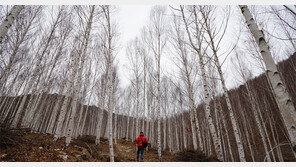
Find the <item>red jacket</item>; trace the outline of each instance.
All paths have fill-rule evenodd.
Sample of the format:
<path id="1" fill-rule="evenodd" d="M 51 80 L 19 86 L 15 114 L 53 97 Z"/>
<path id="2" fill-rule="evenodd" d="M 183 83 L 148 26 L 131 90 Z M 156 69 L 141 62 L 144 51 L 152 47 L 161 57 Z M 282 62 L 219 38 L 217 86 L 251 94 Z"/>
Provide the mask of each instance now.
<path id="1" fill-rule="evenodd" d="M 148 141 L 146 137 L 144 137 L 144 134 L 140 134 L 140 136 L 138 136 L 136 140 L 137 144 L 138 147 L 142 147 L 143 146 L 142 141 L 144 141 L 148 143 Z"/>

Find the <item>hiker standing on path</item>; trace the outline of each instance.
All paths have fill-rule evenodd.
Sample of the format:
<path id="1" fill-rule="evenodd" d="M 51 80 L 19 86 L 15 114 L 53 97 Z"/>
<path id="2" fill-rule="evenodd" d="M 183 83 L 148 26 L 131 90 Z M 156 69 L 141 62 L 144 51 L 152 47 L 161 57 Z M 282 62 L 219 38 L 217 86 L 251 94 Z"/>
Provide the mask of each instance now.
<path id="1" fill-rule="evenodd" d="M 146 137 L 145 138 L 143 132 L 140 132 L 140 134 L 137 138 L 136 140 L 137 144 L 137 149 L 138 147 L 137 152 L 137 161 L 139 161 L 139 154 L 141 151 L 141 161 L 143 161 L 143 158 L 144 150 L 147 146 L 148 145 L 148 141 Z"/>

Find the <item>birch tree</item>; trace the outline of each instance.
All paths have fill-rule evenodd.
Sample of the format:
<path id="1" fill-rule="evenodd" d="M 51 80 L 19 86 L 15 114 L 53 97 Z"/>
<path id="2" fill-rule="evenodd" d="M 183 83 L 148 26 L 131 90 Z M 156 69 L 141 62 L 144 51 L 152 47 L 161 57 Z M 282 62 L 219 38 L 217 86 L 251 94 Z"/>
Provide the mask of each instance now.
<path id="1" fill-rule="evenodd" d="M 1 44 L 3 39 L 7 33 L 7 32 L 11 26 L 12 24 L 19 14 L 24 7 L 24 5 L 14 5 L 7 16 L 6 17 L 2 22 L 0 26 L 0 44 Z"/>
<path id="2" fill-rule="evenodd" d="M 136 105 L 135 103 L 136 113 L 135 117 L 136 121 L 136 133 L 138 136 L 139 132 L 139 116 L 140 112 L 139 108 L 140 98 L 140 78 L 141 74 L 140 67 L 141 69 L 140 55 L 139 44 L 140 46 L 139 40 L 137 37 L 133 42 L 132 40 L 129 46 L 131 46 L 127 48 L 127 55 L 131 65 L 131 68 L 133 76 L 131 76 L 135 79 L 131 79 L 130 80 L 134 88 L 136 96 Z M 134 80 L 136 81 L 134 82 L 133 80 Z"/>
<path id="3" fill-rule="evenodd" d="M 77 109 L 77 106 L 78 94 L 81 87 L 81 81 L 82 73 L 86 56 L 89 39 L 90 34 L 95 13 L 95 7 L 94 5 L 89 7 L 89 15 L 86 22 L 87 23 L 83 37 L 82 44 L 83 48 L 82 46 L 83 51 L 80 51 L 80 53 L 81 54 L 77 55 L 81 57 L 81 61 L 79 69 L 77 78 L 77 82 L 74 89 L 74 93 L 73 97 L 72 106 L 71 105 L 72 111 L 70 117 L 67 133 L 66 140 L 66 145 L 67 147 L 70 143 L 74 126 L 74 117 L 76 113 Z M 77 11 L 80 12 L 82 11 Z"/>
<path id="4" fill-rule="evenodd" d="M 259 119 L 257 108 L 255 105 L 256 103 L 254 97 L 254 96 L 251 91 L 251 88 L 249 84 L 248 79 L 250 79 L 251 75 L 250 71 L 249 70 L 244 63 L 243 64 L 242 58 L 240 58 L 238 54 L 242 54 L 240 53 L 236 53 L 234 58 L 232 62 L 235 66 L 239 75 L 242 79 L 245 84 L 246 84 L 247 94 L 248 99 L 250 100 L 251 110 L 254 115 L 256 122 L 257 128 L 258 126 L 259 133 L 261 137 L 262 143 L 263 141 L 264 150 L 267 156 L 267 161 L 269 162 L 271 161 L 270 156 L 268 152 L 267 142 L 266 141 L 263 129 L 261 123 Z M 236 62 L 233 61 L 235 60 Z"/>
<path id="5" fill-rule="evenodd" d="M 108 122 L 109 130 L 108 128 L 109 138 L 110 160 L 112 162 L 114 162 L 113 138 L 112 125 L 112 118 L 114 106 L 113 105 L 114 101 L 113 78 L 113 67 L 115 52 L 114 54 L 116 35 L 116 31 L 115 26 L 111 20 L 111 15 L 110 6 L 101 6 L 101 7 L 103 11 L 104 27 L 107 39 L 106 43 L 106 61 L 108 72 L 107 87 L 108 85 Z"/>
<path id="6" fill-rule="evenodd" d="M 296 150 L 296 111 L 289 94 L 286 89 L 286 87 L 283 82 L 280 76 L 279 72 L 270 52 L 269 47 L 265 40 L 263 32 L 259 29 L 247 6 L 245 5 L 241 5 L 239 6 L 244 17 L 246 21 L 247 25 L 255 40 L 260 50 L 260 53 L 262 57 L 266 67 L 267 71 L 267 76 L 270 81 L 272 89 L 274 90 L 274 96 L 275 98 L 283 119 L 288 133 L 288 136 L 292 145 L 293 149 Z M 296 153 L 294 150 L 294 155 L 296 155 Z"/>
<path id="7" fill-rule="evenodd" d="M 221 26 L 222 27 L 217 27 L 213 25 L 214 21 L 214 17 L 213 14 L 215 10 L 215 7 L 211 6 L 199 6 L 199 9 L 201 13 L 204 23 L 204 28 L 207 33 L 207 35 L 209 39 L 209 42 L 206 38 L 204 39 L 208 42 L 211 49 L 213 54 L 214 60 L 220 79 L 222 85 L 223 93 L 225 97 L 230 118 L 234 132 L 234 137 L 235 135 L 236 142 L 238 149 L 240 161 L 244 162 L 245 160 L 246 162 L 245 155 L 243 145 L 241 141 L 241 137 L 239 133 L 237 122 L 234 116 L 233 108 L 231 104 L 228 91 L 226 87 L 225 80 L 223 74 L 221 65 L 219 61 L 218 54 L 220 43 L 222 40 L 227 30 L 229 17 L 230 13 L 230 8 L 229 10 L 225 12 L 225 16 L 222 21 Z M 219 32 L 219 30 L 220 29 L 223 31 Z"/>
<path id="8" fill-rule="evenodd" d="M 174 48 L 176 48 L 176 56 L 177 62 L 175 62 L 176 66 L 180 69 L 180 73 L 181 79 L 184 83 L 186 86 L 186 92 L 189 103 L 190 123 L 191 125 L 193 144 L 194 151 L 198 149 L 197 140 L 196 136 L 198 136 L 199 148 L 202 152 L 203 151 L 203 147 L 202 145 L 200 128 L 198 119 L 194 116 L 195 110 L 195 103 L 193 91 L 194 77 L 192 76 L 196 76 L 196 69 L 194 69 L 194 66 L 196 66 L 195 61 L 195 57 L 192 57 L 189 52 L 185 42 L 184 33 L 181 29 L 180 21 L 175 14 L 174 19 L 174 23 L 173 27 L 174 31 L 174 35 L 171 37 L 172 39 Z M 180 91 L 182 90 L 177 90 Z"/>
<path id="9" fill-rule="evenodd" d="M 16 114 L 12 123 L 13 128 L 14 127 L 17 127 L 19 122 L 21 122 L 21 120 L 19 120 L 24 108 L 25 102 L 27 100 L 28 94 L 31 89 L 36 78 L 41 67 L 41 63 L 52 40 L 58 24 L 60 21 L 63 12 L 63 8 L 62 6 L 59 10 L 57 17 L 54 20 L 49 31 L 49 35 L 48 35 L 45 41 L 44 47 L 42 48 L 41 53 L 37 52 L 37 55 L 40 54 L 38 57 L 39 57 L 36 63 L 36 66 L 33 71 L 32 78 L 31 78 L 29 83 L 25 89 L 24 96 L 21 101 L 20 105 L 16 111 Z M 38 78 L 38 82 L 40 79 L 40 74 Z M 33 87 L 33 94 L 35 89 Z M 32 101 L 32 98 L 31 99 Z"/>
<path id="10" fill-rule="evenodd" d="M 205 68 L 204 59 L 204 54 L 206 53 L 202 53 L 202 43 L 204 34 L 201 30 L 204 25 L 199 25 L 197 21 L 197 13 L 196 8 L 194 5 L 192 8 L 192 13 L 194 16 L 194 33 L 196 33 L 197 34 L 196 39 L 197 44 L 195 44 L 193 40 L 191 31 L 189 29 L 188 21 L 185 17 L 184 6 L 180 6 L 180 9 L 188 38 L 190 43 L 190 45 L 192 48 L 197 54 L 199 58 L 199 64 L 201 71 L 203 86 L 204 95 L 205 101 L 205 108 L 206 120 L 208 121 L 210 133 L 212 137 L 214 144 L 215 151 L 219 160 L 223 160 L 222 150 L 217 137 L 217 133 L 214 126 L 212 116 L 210 112 L 210 105 L 209 107 L 210 100 L 208 86 L 206 78 Z"/>
<path id="11" fill-rule="evenodd" d="M 166 8 L 161 6 L 156 6 L 151 9 L 150 16 L 150 24 L 148 27 L 148 33 L 149 31 L 148 37 L 145 41 L 153 53 L 154 57 L 157 74 L 157 114 L 158 126 L 157 131 L 158 138 L 157 136 L 158 150 L 158 159 L 160 163 L 162 161 L 161 150 L 161 131 L 160 127 L 161 123 L 161 89 L 160 91 L 161 84 L 160 86 L 161 73 L 160 69 L 161 57 L 163 55 L 164 49 L 166 45 L 166 25 L 167 23 L 165 14 L 166 10 Z"/>

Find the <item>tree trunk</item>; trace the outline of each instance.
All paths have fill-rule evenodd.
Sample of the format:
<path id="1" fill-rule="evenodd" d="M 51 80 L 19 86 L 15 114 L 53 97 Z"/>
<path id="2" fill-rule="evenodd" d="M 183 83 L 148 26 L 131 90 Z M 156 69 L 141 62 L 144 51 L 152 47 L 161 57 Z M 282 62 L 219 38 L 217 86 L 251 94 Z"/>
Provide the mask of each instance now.
<path id="1" fill-rule="evenodd" d="M 287 130 L 288 132 L 288 136 L 292 145 L 295 151 L 296 149 L 296 111 L 289 94 L 287 91 L 286 87 L 283 83 L 276 65 L 272 57 L 269 47 L 266 42 L 262 31 L 260 31 L 258 27 L 247 6 L 245 5 L 241 5 L 239 6 L 245 19 L 247 23 L 247 25 L 255 39 L 258 46 L 267 70 L 267 77 L 270 79 L 275 98 L 283 119 Z M 294 155 L 295 157 L 296 153 L 294 150 Z"/>
<path id="2" fill-rule="evenodd" d="M 24 7 L 24 5 L 14 5 L 7 16 L 6 16 L 5 20 L 1 23 L 0 28 L 0 44 L 1 44 L 3 39 L 6 35 L 8 31 L 8 30 L 11 26 L 14 21 L 18 16 L 21 11 Z"/>
<path id="3" fill-rule="evenodd" d="M 181 6 L 182 16 L 183 20 L 185 24 L 185 28 L 192 47 L 197 53 L 199 57 L 199 64 L 201 71 L 202 77 L 203 87 L 205 102 L 205 111 L 206 119 L 208 122 L 209 127 L 212 138 L 214 143 L 215 151 L 219 160 L 223 161 L 223 156 L 222 152 L 221 145 L 219 145 L 219 141 L 218 140 L 217 135 L 213 121 L 212 116 L 210 112 L 210 104 L 209 106 L 210 100 L 208 86 L 206 79 L 206 75 L 204 65 L 202 52 L 201 54 L 201 48 L 196 48 L 196 47 L 192 40 L 188 27 L 186 19 L 184 13 L 183 9 Z M 201 42 L 199 38 L 198 41 L 198 46 L 201 46 Z"/>

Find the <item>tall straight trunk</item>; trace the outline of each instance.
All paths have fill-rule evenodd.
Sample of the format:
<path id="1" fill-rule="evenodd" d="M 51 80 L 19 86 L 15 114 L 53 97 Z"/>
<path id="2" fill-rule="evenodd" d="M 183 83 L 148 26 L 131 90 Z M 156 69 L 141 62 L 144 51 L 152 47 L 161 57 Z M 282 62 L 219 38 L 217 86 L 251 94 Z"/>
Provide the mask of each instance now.
<path id="1" fill-rule="evenodd" d="M 99 105 L 97 106 L 101 106 L 101 109 L 99 110 L 98 111 L 98 119 L 99 119 L 96 126 L 97 127 L 96 134 L 96 144 L 99 144 L 100 142 L 101 133 L 102 127 L 101 129 L 102 125 L 102 122 L 104 114 L 105 103 L 106 91 L 106 86 L 108 85 L 105 85 L 107 79 L 102 79 L 102 89 L 101 100 L 99 100 Z M 106 74 L 106 75 L 110 75 L 108 73 L 108 68 Z M 97 108 L 99 109 L 99 107 Z"/>
<path id="2" fill-rule="evenodd" d="M 171 123 L 171 119 L 173 119 L 169 116 L 167 117 L 168 121 L 168 143 L 170 153 L 172 150 L 172 134 Z"/>
<path id="3" fill-rule="evenodd" d="M 150 117 L 150 106 L 148 101 L 147 104 L 147 115 L 146 124 L 146 128 L 145 132 L 147 135 L 149 140 L 150 138 L 149 131 Z M 148 152 L 148 148 L 147 146 L 147 150 Z"/>
<path id="4" fill-rule="evenodd" d="M 226 139 L 225 135 L 226 136 L 224 132 L 223 131 L 223 127 L 221 115 L 222 115 L 222 110 L 220 110 L 220 113 L 218 115 L 219 119 L 218 117 L 219 123 L 220 133 L 222 145 L 223 149 L 224 161 L 228 161 L 228 157 L 230 156 L 227 155 L 226 144 Z"/>
<path id="5" fill-rule="evenodd" d="M 40 111 L 41 109 L 42 111 L 44 104 L 47 100 L 46 100 L 53 81 L 50 81 L 51 76 L 56 66 L 58 60 L 61 55 L 61 54 L 67 35 L 64 35 L 61 42 L 61 46 L 56 48 L 56 49 L 53 54 L 53 55 L 56 54 L 56 56 L 52 56 L 52 60 L 54 58 L 53 66 L 52 67 L 49 72 L 50 73 L 46 76 L 46 79 L 43 79 L 41 85 L 40 90 L 37 92 L 41 92 L 39 94 L 33 103 L 33 105 L 29 110 L 28 112 L 30 113 L 34 113 L 38 112 L 39 113 L 35 116 L 34 117 L 34 121 L 31 122 L 34 124 L 36 124 L 38 120 L 39 121 L 41 116 L 42 116 L 40 112 L 37 111 L 37 106 L 38 108 L 39 103 L 41 103 Z M 47 70 L 45 70 L 45 74 L 49 73 L 47 72 L 49 69 L 49 68 L 49 66 Z"/>
<path id="6" fill-rule="evenodd" d="M 189 31 L 188 26 L 184 13 L 183 9 L 181 6 L 182 17 L 185 24 L 185 28 L 192 47 L 197 53 L 197 54 L 199 57 L 199 65 L 201 70 L 203 87 L 205 102 L 205 111 L 206 119 L 208 122 L 209 127 L 212 138 L 214 143 L 215 151 L 219 160 L 223 161 L 223 156 L 222 152 L 221 145 L 219 145 L 219 142 L 217 137 L 217 133 L 214 125 L 213 122 L 212 116 L 210 112 L 210 104 L 209 106 L 210 101 L 208 84 L 206 80 L 205 65 L 203 61 L 203 55 L 201 52 L 201 47 L 200 49 L 201 43 L 200 39 L 197 39 L 199 48 L 197 48 L 193 42 Z"/>
<path id="7" fill-rule="evenodd" d="M 140 91 L 139 88 L 139 79 L 137 75 L 136 78 L 136 135 L 140 134 L 139 133 L 139 99 L 140 101 L 139 96 Z"/>
<path id="8" fill-rule="evenodd" d="M 157 142 L 158 154 L 158 158 L 159 162 L 162 162 L 161 145 L 161 126 L 160 128 L 161 124 L 161 99 L 160 95 L 161 97 L 160 86 L 161 86 L 160 83 L 160 55 L 157 55 L 159 56 L 157 60 L 157 126 L 158 124 L 157 129 Z M 158 39 L 158 46 L 159 46 L 158 48 L 160 49 L 160 39 Z M 160 51 L 158 53 L 160 54 Z"/>
<path id="9" fill-rule="evenodd" d="M 181 104 L 181 110 L 182 124 L 183 139 L 183 141 L 184 149 L 187 150 L 187 141 L 186 134 L 186 130 L 185 125 L 186 127 L 184 115 L 186 113 L 183 113 L 182 106 L 182 102 Z"/>
<path id="10" fill-rule="evenodd" d="M 247 119 L 246 115 L 243 113 L 245 112 L 241 105 L 241 103 L 238 95 L 237 98 L 238 108 L 241 114 L 241 117 L 244 118 L 243 121 L 242 125 L 243 123 L 242 133 L 243 133 L 245 129 L 245 132 L 247 143 L 248 146 L 251 154 L 252 161 L 255 162 L 254 152 L 252 146 L 252 144 L 250 142 L 250 137 L 248 128 L 247 123 L 248 120 Z"/>
<path id="11" fill-rule="evenodd" d="M 132 117 L 132 122 L 131 133 L 131 137 L 132 141 L 131 139 L 132 142 L 135 141 L 134 132 L 135 131 L 134 126 L 135 118 Z"/>
<path id="12" fill-rule="evenodd" d="M 6 114 L 10 111 L 6 110 L 5 111 L 5 107 L 7 107 L 9 103 L 8 104 L 9 99 L 9 95 L 15 84 L 17 77 L 18 77 L 21 70 L 21 68 L 18 68 L 17 72 L 13 80 L 12 79 L 12 84 L 10 84 L 9 88 L 8 88 L 4 98 L 1 102 L 0 107 L 0 109 L 2 109 L 0 116 L 0 122 L 4 121 L 1 119 L 4 119 Z M 23 83 L 23 82 L 26 80 L 22 81 L 22 85 Z M 15 99 L 14 97 L 13 102 Z M 17 97 L 17 94 L 16 95 Z"/>
<path id="13" fill-rule="evenodd" d="M 267 157 L 267 161 L 270 162 L 271 162 L 271 160 L 270 156 L 268 152 L 268 148 L 266 142 L 265 136 L 264 133 L 260 120 L 258 116 L 258 112 L 256 106 L 255 107 L 256 103 L 254 97 L 250 89 L 250 86 L 248 82 L 246 82 L 247 95 L 249 100 L 250 100 L 251 108 L 251 109 L 253 113 L 255 118 L 256 124 L 258 128 L 261 139 L 263 143 L 265 153 Z"/>
<path id="14" fill-rule="evenodd" d="M 46 128 L 46 133 L 50 133 L 50 134 L 54 133 L 54 128 L 56 124 L 56 120 L 58 119 L 56 119 L 58 115 L 57 114 L 58 109 L 60 109 L 63 101 L 62 100 L 63 98 L 62 93 L 64 89 L 64 86 L 62 86 L 62 87 L 57 95 L 58 96 L 57 99 L 56 103 L 54 105 L 54 109 L 53 107 L 52 113 L 49 119 L 49 124 L 47 130 Z M 66 80 L 65 79 L 63 85 L 65 85 Z"/>
<path id="15" fill-rule="evenodd" d="M 195 104 L 193 95 L 192 84 L 190 77 L 190 72 L 189 74 L 190 68 L 189 70 L 187 56 L 184 50 L 183 45 L 183 40 L 181 39 L 179 30 L 175 30 L 177 31 L 177 40 L 179 49 L 181 54 L 180 53 L 181 60 L 183 67 L 186 79 L 184 81 L 186 85 L 187 91 L 187 95 L 189 100 L 189 104 L 190 110 L 189 108 L 190 116 L 190 120 L 192 135 L 193 146 L 194 150 L 197 150 L 197 140 L 196 136 L 198 136 L 199 146 L 201 151 L 203 151 L 203 147 L 201 139 L 201 135 L 200 128 L 197 117 L 197 113 L 195 111 Z M 181 97 L 181 90 L 180 92 L 180 99 Z M 194 124 L 195 122 L 195 126 Z"/>
<path id="16" fill-rule="evenodd" d="M 218 139 L 216 130 L 214 126 L 212 116 L 210 112 L 210 104 L 209 106 L 210 100 L 208 88 L 208 85 L 206 80 L 206 76 L 204 66 L 203 59 L 201 53 L 199 53 L 199 65 L 201 69 L 202 74 L 203 88 L 205 97 L 205 112 L 206 118 L 208 122 L 211 135 L 214 143 L 215 151 L 217 154 L 218 159 L 222 161 L 223 160 L 223 156 L 222 152 L 221 145 Z"/>
<path id="17" fill-rule="evenodd" d="M 21 91 L 22 86 L 23 88 L 23 84 L 25 88 L 26 87 L 29 81 L 29 77 L 28 80 L 24 79 L 20 85 L 17 85 L 15 96 L 12 101 L 12 102 L 7 104 L 5 107 L 9 107 L 5 110 L 8 112 L 4 115 L 3 120 L 3 121 L 7 123 L 8 127 L 10 125 L 13 120 L 15 112 L 14 112 L 16 109 L 11 110 L 15 101 L 17 101 L 17 105 L 15 105 L 16 107 L 19 106 L 20 101 L 21 103 L 21 98 L 23 97 L 19 96 L 20 99 L 17 100 L 18 93 L 19 94 Z M 30 67 L 28 70 L 29 70 L 32 68 Z"/>
<path id="18" fill-rule="evenodd" d="M 77 125 L 76 129 L 74 133 L 75 135 L 73 136 L 77 137 L 80 133 L 80 130 L 82 126 L 83 126 L 81 122 L 83 111 L 83 107 L 81 107 L 79 113 Z M 90 76 L 92 64 L 91 62 L 89 66 L 88 73 L 86 83 L 86 85 L 84 87 L 82 98 L 85 98 L 87 90 L 88 90 L 90 83 Z M 91 89 L 91 94 L 88 101 L 88 105 L 89 105 L 90 99 L 93 93 L 93 91 L 94 85 Z M 94 78 L 93 76 L 93 82 L 91 83 L 94 83 L 96 76 L 95 78 L 97 71 L 96 69 L 95 74 Z M 83 120 L 82 121 L 83 123 Z"/>
<path id="19" fill-rule="evenodd" d="M 214 108 L 215 120 L 217 131 L 217 136 L 219 143 L 219 145 L 223 146 L 222 145 L 221 137 L 220 135 L 219 120 L 218 116 L 220 112 L 219 107 L 218 109 L 217 100 L 216 101 L 215 97 L 213 98 Z M 215 95 L 214 93 L 211 94 Z M 224 159 L 224 156 L 223 157 Z"/>
<path id="20" fill-rule="evenodd" d="M 167 122 L 166 124 L 167 121 L 165 117 L 166 117 L 166 115 L 163 119 L 162 117 L 163 122 L 162 120 L 163 128 L 163 150 L 165 150 L 167 145 L 167 136 L 166 138 L 167 134 L 166 132 L 167 130 L 167 126 L 166 128 Z"/>
<path id="21" fill-rule="evenodd" d="M 117 117 L 119 110 L 119 109 L 117 105 L 118 105 L 116 101 L 115 103 L 115 108 L 114 106 L 115 110 L 115 114 L 114 118 L 115 116 L 114 121 L 114 141 L 116 145 L 117 143 L 117 141 L 116 136 L 118 132 L 118 128 L 117 127 L 118 123 L 117 120 L 118 122 Z"/>
<path id="22" fill-rule="evenodd" d="M 275 136 L 275 134 L 273 126 L 271 122 L 271 121 L 270 117 L 268 121 L 271 129 L 273 141 L 274 141 L 274 145 L 275 145 L 279 144 L 276 139 Z M 276 148 L 276 149 L 279 161 L 282 161 L 279 152 L 279 147 Z M 276 161 L 276 159 L 273 160 Z"/>
<path id="23" fill-rule="evenodd" d="M 0 27 L 0 44 L 1 44 L 3 39 L 6 35 L 9 29 L 14 21 L 18 16 L 21 11 L 24 7 L 24 5 L 14 5 L 10 11 L 9 13 L 1 24 Z"/>
<path id="24" fill-rule="evenodd" d="M 190 112 L 190 121 L 192 133 L 193 146 L 194 150 L 197 150 L 197 141 L 196 134 L 197 128 L 199 131 L 199 126 L 195 110 L 194 103 L 192 95 L 191 83 L 190 85 L 189 80 L 188 78 L 188 87 L 189 95 L 190 109 L 189 114 Z M 199 144 L 202 144 L 201 143 L 201 138 L 200 133 L 198 133 L 199 143 Z M 200 145 L 200 147 L 201 150 L 203 150 L 203 147 Z M 195 126 L 196 125 L 198 126 Z"/>
<path id="25" fill-rule="evenodd" d="M 89 38 L 93 20 L 95 7 L 93 5 L 91 8 L 90 15 L 88 19 L 88 21 L 85 33 L 83 39 L 83 45 L 82 43 L 83 50 L 82 54 L 78 56 L 81 56 L 81 63 L 80 68 L 78 74 L 78 81 L 74 90 L 75 91 L 73 96 L 72 107 L 72 112 L 69 119 L 69 124 L 67 130 L 66 142 L 66 146 L 68 146 L 70 144 L 73 133 L 74 125 L 74 117 L 75 117 L 78 106 L 77 103 L 79 91 L 81 87 L 81 84 L 82 74 L 84 66 L 85 58 L 88 46 Z M 84 43 L 85 41 L 85 45 Z"/>
<path id="26" fill-rule="evenodd" d="M 56 129 L 54 135 L 54 140 L 55 142 L 58 138 L 62 137 L 63 122 L 64 122 L 66 114 L 66 111 L 68 107 L 68 104 L 70 100 L 71 91 L 74 83 L 75 75 L 76 77 L 77 68 L 76 68 L 79 63 L 80 58 L 81 57 L 77 55 L 71 59 L 72 63 L 71 61 L 72 68 L 72 72 L 70 80 L 67 85 L 67 89 L 65 97 L 63 102 L 62 105 L 58 119 Z"/>
<path id="27" fill-rule="evenodd" d="M 112 38 L 113 40 L 111 33 L 111 22 L 110 17 L 109 6 L 102 6 L 103 12 L 106 20 L 107 38 L 108 45 L 107 52 L 107 57 L 108 77 L 107 81 L 108 89 L 108 118 L 109 142 L 110 158 L 110 162 L 114 162 L 114 156 L 112 130 L 112 118 L 113 112 L 114 106 L 113 108 L 114 98 L 114 92 L 113 85 L 114 87 L 113 78 L 113 57 Z"/>
<path id="28" fill-rule="evenodd" d="M 263 118 L 262 113 L 261 114 L 260 110 L 258 110 L 259 117 L 261 120 L 263 127 L 263 129 L 265 133 L 267 139 L 267 143 L 268 143 L 271 150 L 272 158 L 273 156 L 273 161 L 276 161 L 275 157 L 274 150 L 271 149 L 273 148 L 272 145 L 269 135 L 267 128 L 265 124 L 265 122 Z M 264 108 L 264 112 L 267 113 L 268 113 L 268 111 L 266 99 L 264 99 L 264 103 L 263 104 Z"/>
<path id="29" fill-rule="evenodd" d="M 144 86 L 143 91 L 143 126 L 142 131 L 144 131 L 145 129 L 145 122 L 144 124 L 145 120 L 146 106 L 146 57 L 144 57 L 144 63 L 143 61 L 144 67 L 144 71 L 143 86 Z M 145 134 L 146 133 L 148 134 L 146 130 Z M 147 115 L 147 119 L 148 121 L 148 117 Z M 147 130 L 149 129 L 147 128 L 146 128 Z M 148 128 L 148 123 L 147 126 Z"/>
<path id="30" fill-rule="evenodd" d="M 211 140 L 210 135 L 210 130 L 208 126 L 206 131 L 207 133 L 207 138 L 210 139 L 210 140 L 207 140 L 208 154 L 208 156 L 211 156 L 212 154 L 212 147 L 211 142 L 212 144 Z"/>
<path id="31" fill-rule="evenodd" d="M 83 115 L 81 115 L 82 123 L 79 122 L 80 126 L 79 125 L 78 131 L 76 135 L 78 136 L 79 134 L 81 135 L 83 134 L 83 130 L 85 125 L 86 119 L 87 114 L 89 110 L 90 102 L 93 92 L 94 85 L 93 87 L 92 85 L 91 92 L 90 97 L 89 97 L 85 113 L 84 117 Z M 83 108 L 82 107 L 81 111 L 82 109 L 81 114 L 83 114 Z M 93 82 L 94 83 L 96 82 L 94 82 L 96 77 L 94 77 Z M 94 133 L 96 136 L 96 131 Z M 97 124 L 93 125 L 96 126 L 96 125 Z"/>
<path id="32" fill-rule="evenodd" d="M 198 138 L 199 146 L 201 151 L 203 151 L 202 139 L 200 129 L 200 127 L 197 115 L 197 111 L 195 111 L 195 107 L 193 111 L 194 113 L 194 119 L 196 127 L 196 131 Z"/>
<path id="33" fill-rule="evenodd" d="M 173 107 L 174 114 L 173 119 L 174 117 L 174 123 L 175 135 L 176 145 L 175 146 L 177 151 L 181 150 L 180 149 L 179 134 L 179 126 L 177 120 L 177 118 L 176 105 L 174 102 L 174 109 Z"/>
<path id="34" fill-rule="evenodd" d="M 34 82 L 40 66 L 49 45 L 53 38 L 55 30 L 56 30 L 57 26 L 62 15 L 62 8 L 59 12 L 57 17 L 54 23 L 51 28 L 51 30 L 44 47 L 42 51 L 41 55 L 40 55 L 35 68 L 33 72 L 33 75 L 28 85 L 29 86 L 24 89 L 26 89 L 24 93 L 24 97 L 23 97 L 19 107 L 17 111 L 14 119 L 12 123 L 12 127 L 17 127 L 19 122 L 19 121 L 21 122 L 22 120 L 19 120 L 21 115 L 24 108 L 25 102 L 27 98 L 28 94 L 30 90 L 33 85 L 33 81 Z M 40 76 L 39 77 L 37 83 L 39 82 Z M 34 98 L 30 98 L 30 102 L 32 99 Z M 20 6 L 19 8 L 21 8 Z M 37 53 L 38 55 L 38 52 Z M 34 91 L 34 88 L 33 89 Z"/>
<path id="35" fill-rule="evenodd" d="M 3 74 L 4 75 L 0 76 L 0 92 L 2 93 L 4 88 L 4 84 L 5 86 L 8 78 L 9 73 L 10 75 L 12 64 L 13 66 L 13 61 L 14 61 L 17 54 L 21 45 L 25 40 L 25 38 L 32 24 L 32 23 L 36 17 L 38 13 L 38 11 L 36 11 L 33 16 L 29 21 L 24 31 L 21 35 L 19 40 L 14 47 L 13 51 L 9 58 L 9 61 L 3 72 Z M 18 76 L 18 75 L 19 74 L 15 75 Z M 39 10 L 38 8 L 37 10 Z M 21 69 L 20 67 L 19 69 Z"/>
<path id="36" fill-rule="evenodd" d="M 212 36 L 210 31 L 209 33 L 209 29 L 207 29 L 209 36 L 211 41 L 210 41 L 212 49 L 214 56 L 215 64 L 217 68 L 222 86 L 224 97 L 225 95 L 225 98 L 228 110 L 229 110 L 229 114 L 232 125 L 233 131 L 234 129 L 234 134 L 236 142 L 238 149 L 239 157 L 241 162 L 245 162 L 246 161 L 245 156 L 243 145 L 241 141 L 241 137 L 239 134 L 239 128 L 236 120 L 234 116 L 233 108 L 231 104 L 228 91 L 226 87 L 225 81 L 221 67 L 218 57 L 217 52 L 216 46 L 215 46 L 213 37 Z"/>
<path id="37" fill-rule="evenodd" d="M 238 125 L 236 120 L 234 116 L 234 114 L 230 100 L 228 91 L 227 90 L 225 82 L 221 68 L 216 51 L 214 51 L 214 56 L 216 65 L 220 78 L 222 86 L 224 93 L 225 98 L 229 112 L 230 119 L 232 124 L 232 127 L 234 131 L 234 135 L 236 140 L 237 148 L 238 146 L 239 157 L 241 162 L 245 162 L 246 161 L 245 156 L 243 145 L 241 141 L 241 137 L 239 134 Z M 213 41 L 212 42 L 213 44 Z"/>
<path id="38" fill-rule="evenodd" d="M 223 127 L 226 133 L 226 137 L 227 141 L 228 149 L 230 156 L 232 162 L 234 162 L 234 159 L 231 146 L 230 141 L 228 130 L 229 130 L 226 123 L 225 116 L 221 111 L 221 115 L 223 126 Z M 221 108 L 221 103 L 219 100 L 219 108 Z"/>
<path id="39" fill-rule="evenodd" d="M 129 128 L 130 114 L 130 109 L 131 111 L 130 104 L 130 99 L 131 101 L 130 96 L 130 92 L 127 101 L 128 99 L 128 111 L 127 118 L 126 133 L 126 138 L 127 142 L 129 138 Z"/>
<path id="40" fill-rule="evenodd" d="M 112 125 L 112 121 L 113 109 L 114 109 L 113 104 L 114 103 L 113 99 L 114 93 L 113 84 L 112 79 L 113 81 L 113 72 L 111 64 L 109 65 L 109 69 L 108 86 L 108 91 L 109 96 L 108 103 L 108 119 L 109 141 L 110 158 L 110 162 L 114 162 L 114 158 L 113 145 L 113 135 L 112 131 L 113 131 Z"/>
<path id="41" fill-rule="evenodd" d="M 282 162 L 284 161 L 281 149 L 282 148 L 278 147 L 278 151 L 279 161 Z M 279 136 L 276 128 L 275 127 L 275 132 L 278 145 L 279 143 Z"/>
<path id="42" fill-rule="evenodd" d="M 296 111 L 289 94 L 280 76 L 279 72 L 275 63 L 273 59 L 268 45 L 264 37 L 263 31 L 261 31 L 258 27 L 247 6 L 245 5 L 239 5 L 241 11 L 247 23 L 247 25 L 255 39 L 256 42 L 260 50 L 261 55 L 265 64 L 267 71 L 267 76 L 271 83 L 271 85 L 278 107 L 280 111 L 286 128 L 288 133 L 288 136 L 294 150 L 294 156 L 296 156 Z"/>

